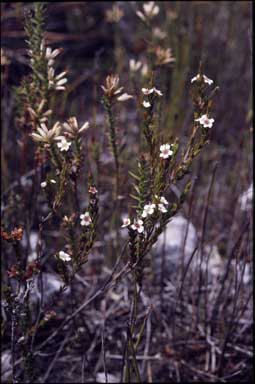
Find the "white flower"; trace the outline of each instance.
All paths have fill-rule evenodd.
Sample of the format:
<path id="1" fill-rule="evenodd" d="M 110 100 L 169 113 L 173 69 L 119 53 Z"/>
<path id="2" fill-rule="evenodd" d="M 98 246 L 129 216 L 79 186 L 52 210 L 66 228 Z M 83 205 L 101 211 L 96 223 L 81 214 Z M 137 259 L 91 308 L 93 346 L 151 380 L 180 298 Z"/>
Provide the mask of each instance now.
<path id="1" fill-rule="evenodd" d="M 56 181 L 54 179 L 50 179 L 50 181 L 52 184 L 56 184 Z"/>
<path id="2" fill-rule="evenodd" d="M 123 228 L 129 226 L 131 222 L 129 218 L 127 217 L 125 218 L 123 218 L 123 223 L 121 227 Z"/>
<path id="3" fill-rule="evenodd" d="M 158 208 L 162 213 L 166 213 L 167 211 L 167 210 L 164 204 L 160 203 L 158 204 Z"/>
<path id="4" fill-rule="evenodd" d="M 204 82 L 209 84 L 210 86 L 213 82 L 214 81 L 210 79 L 205 75 L 203 75 Z"/>
<path id="5" fill-rule="evenodd" d="M 47 182 L 45 181 L 41 183 L 41 187 L 44 188 L 47 186 Z"/>
<path id="6" fill-rule="evenodd" d="M 197 121 L 202 125 L 205 127 L 212 128 L 214 121 L 214 119 L 213 118 L 209 119 L 207 115 L 205 114 L 200 117 L 200 118 L 194 120 Z"/>
<path id="7" fill-rule="evenodd" d="M 146 17 L 150 19 L 151 19 L 159 13 L 159 7 L 152 1 L 148 2 L 143 4 L 143 12 L 139 11 L 136 12 L 137 16 L 140 17 L 144 22 L 146 19 Z"/>
<path id="8" fill-rule="evenodd" d="M 152 1 L 148 2 L 143 4 L 144 13 L 145 13 L 147 17 L 151 17 L 156 16 L 159 12 L 159 7 Z"/>
<path id="9" fill-rule="evenodd" d="M 169 148 L 171 148 L 171 145 L 167 143 L 168 144 L 164 144 L 160 146 L 160 157 L 164 158 L 162 159 L 167 159 L 169 157 L 173 154 L 173 151 Z"/>
<path id="10" fill-rule="evenodd" d="M 165 197 L 161 196 L 160 198 L 160 202 L 165 205 L 168 205 L 169 204 L 167 200 L 166 201 Z"/>
<path id="11" fill-rule="evenodd" d="M 139 219 L 138 220 L 134 220 L 134 222 L 131 227 L 134 230 L 139 232 L 137 233 L 142 233 L 144 230 L 143 221 Z"/>
<path id="12" fill-rule="evenodd" d="M 60 149 L 60 151 L 68 151 L 70 146 L 71 146 L 71 142 L 68 142 L 65 137 L 62 137 L 61 141 L 58 143 L 57 144 L 57 145 Z"/>
<path id="13" fill-rule="evenodd" d="M 146 101 L 142 101 L 144 102 L 142 103 L 145 108 L 150 108 L 151 106 L 150 102 Z"/>
<path id="14" fill-rule="evenodd" d="M 59 253 L 59 257 L 62 261 L 66 262 L 71 261 L 71 258 L 69 254 L 63 251 L 60 251 Z"/>
<path id="15" fill-rule="evenodd" d="M 142 92 L 146 95 L 152 94 L 154 92 L 154 88 L 149 89 L 145 88 L 142 88 Z"/>
<path id="16" fill-rule="evenodd" d="M 214 81 L 210 79 L 205 75 L 203 75 L 203 81 L 208 84 L 211 85 L 213 82 Z M 195 82 L 196 81 L 200 80 L 200 74 L 197 74 L 196 76 L 191 79 L 191 83 Z"/>
<path id="17" fill-rule="evenodd" d="M 149 204 L 145 205 L 142 213 L 142 217 L 145 218 L 149 215 L 152 215 L 154 212 L 156 205 L 154 204 Z"/>
<path id="18" fill-rule="evenodd" d="M 142 92 L 146 95 L 148 95 L 154 93 L 155 93 L 159 96 L 163 96 L 162 92 L 154 87 L 150 89 L 144 88 L 142 88 Z"/>
<path id="19" fill-rule="evenodd" d="M 130 99 L 134 97 L 133 96 L 126 93 L 124 93 L 118 97 L 117 100 L 120 101 L 125 101 Z"/>
<path id="20" fill-rule="evenodd" d="M 92 222 L 92 220 L 90 216 L 89 212 L 85 212 L 85 214 L 82 214 L 80 215 L 81 223 L 82 226 L 87 226 L 91 224 Z"/>
<path id="21" fill-rule="evenodd" d="M 142 62 L 138 61 L 133 60 L 135 59 L 130 59 L 129 63 L 130 71 L 135 72 L 139 70 L 142 66 Z"/>

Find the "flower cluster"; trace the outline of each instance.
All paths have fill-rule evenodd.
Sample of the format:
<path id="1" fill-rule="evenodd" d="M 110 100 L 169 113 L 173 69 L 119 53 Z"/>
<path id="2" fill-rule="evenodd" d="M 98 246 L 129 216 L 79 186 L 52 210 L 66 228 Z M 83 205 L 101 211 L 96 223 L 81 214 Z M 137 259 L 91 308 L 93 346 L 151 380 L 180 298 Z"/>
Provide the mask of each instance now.
<path id="1" fill-rule="evenodd" d="M 143 12 L 141 11 L 137 11 L 136 13 L 138 17 L 144 21 L 154 18 L 157 14 L 158 15 L 160 9 L 159 8 L 156 4 L 155 6 L 155 2 L 151 1 L 150 2 L 144 3 L 143 6 Z"/>
<path id="2" fill-rule="evenodd" d="M 144 100 L 142 104 L 144 108 L 150 108 L 152 105 L 152 101 L 151 97 L 155 96 L 163 96 L 162 92 L 156 88 L 154 87 L 150 88 L 142 88 L 142 93 L 147 96 L 148 96 L 149 100 Z"/>
<path id="3" fill-rule="evenodd" d="M 126 217 L 124 218 L 123 219 L 123 223 L 121 227 L 123 228 L 126 227 L 130 226 L 131 225 L 132 230 L 139 232 L 137 233 L 142 233 L 144 231 L 144 227 L 143 222 L 141 219 L 134 219 L 132 226 L 131 224 L 131 220 L 127 217 Z"/>
<path id="4" fill-rule="evenodd" d="M 165 213 L 167 212 L 167 205 L 169 205 L 168 201 L 163 196 L 159 197 L 160 196 L 155 195 L 155 203 L 151 203 L 145 204 L 141 216 L 144 219 L 151 215 L 154 213 L 156 208 L 157 208 L 160 212 Z M 122 228 L 128 227 L 130 226 L 133 230 L 138 232 L 139 233 L 145 232 L 144 231 L 144 223 L 142 219 L 140 218 L 134 219 L 133 223 L 131 226 L 131 221 L 129 217 L 124 217 L 123 220 Z"/>
<path id="5" fill-rule="evenodd" d="M 49 47 L 48 46 L 45 51 L 44 43 L 43 43 L 41 48 L 42 52 L 45 52 L 45 59 L 47 60 L 48 74 L 48 81 L 49 89 L 52 88 L 56 90 L 64 90 L 67 88 L 63 85 L 67 83 L 67 78 L 65 78 L 65 76 L 67 72 L 65 71 L 60 73 L 59 75 L 55 76 L 55 71 L 53 67 L 55 63 L 55 58 L 61 53 L 62 49 L 55 49 L 53 50 Z"/>
<path id="6" fill-rule="evenodd" d="M 142 216 L 144 218 L 145 218 L 149 215 L 152 215 L 153 214 L 156 207 L 156 206 L 157 205 L 153 204 L 148 203 L 150 204 L 146 204 L 143 209 Z"/>
<path id="7" fill-rule="evenodd" d="M 38 127 L 36 132 L 31 134 L 32 138 L 37 142 L 43 142 L 41 143 L 51 144 L 59 135 L 61 131 L 61 126 L 59 122 L 56 122 L 52 128 L 50 129 L 48 129 L 45 123 L 43 123 Z"/>
<path id="8" fill-rule="evenodd" d="M 78 123 L 76 117 L 71 117 L 66 121 L 68 122 L 63 123 L 63 128 L 64 126 L 66 135 L 70 137 L 70 138 L 74 138 L 79 135 L 85 131 L 89 128 L 89 123 L 88 121 L 86 122 L 79 128 Z"/>
<path id="9" fill-rule="evenodd" d="M 19 227 L 21 228 L 15 228 L 9 233 L 1 229 L 1 236 L 3 240 L 10 241 L 20 241 L 22 239 L 23 235 L 23 228 Z"/>
<path id="10" fill-rule="evenodd" d="M 160 156 L 161 158 L 166 159 L 173 155 L 173 150 L 171 149 L 172 145 L 171 145 L 167 143 L 160 146 L 160 153 L 161 151 Z"/>
<path id="11" fill-rule="evenodd" d="M 102 90 L 103 88 L 104 93 L 107 98 L 112 99 L 116 96 L 117 96 L 117 101 L 125 101 L 131 98 L 133 98 L 133 96 L 126 93 L 120 94 L 123 90 L 123 87 L 119 87 L 119 76 L 117 75 L 108 75 L 106 78 L 105 85 L 101 85 Z"/>
<path id="12" fill-rule="evenodd" d="M 55 63 L 55 58 L 61 53 L 62 49 L 56 49 L 52 50 L 52 48 L 48 47 L 45 46 L 44 40 L 41 44 L 40 49 L 40 54 L 46 61 L 47 65 L 47 69 L 48 85 L 49 89 L 61 90 L 65 90 L 66 89 L 64 85 L 67 81 L 67 77 L 66 79 L 65 76 L 67 72 L 65 71 L 56 76 L 55 75 L 55 71 L 53 67 Z M 33 58 L 34 54 L 33 50 L 28 50 L 28 55 L 32 58 L 30 59 L 32 67 L 34 65 L 35 59 Z"/>

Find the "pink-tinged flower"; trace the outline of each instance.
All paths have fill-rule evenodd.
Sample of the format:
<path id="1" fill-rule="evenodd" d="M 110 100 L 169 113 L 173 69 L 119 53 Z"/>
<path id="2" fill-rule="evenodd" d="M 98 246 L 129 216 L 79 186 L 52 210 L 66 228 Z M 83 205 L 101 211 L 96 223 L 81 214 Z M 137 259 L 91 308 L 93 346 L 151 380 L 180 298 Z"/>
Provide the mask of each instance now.
<path id="1" fill-rule="evenodd" d="M 92 222 L 92 220 L 90 216 L 89 212 L 85 212 L 85 214 L 82 214 L 80 215 L 81 223 L 82 226 L 89 226 Z"/>
<path id="2" fill-rule="evenodd" d="M 88 190 L 89 193 L 93 194 L 97 194 L 98 192 L 99 191 L 95 188 L 97 187 L 91 186 L 90 186 Z"/>
<path id="3" fill-rule="evenodd" d="M 121 227 L 123 228 L 129 226 L 131 222 L 129 218 L 127 217 L 125 218 L 123 218 L 123 223 Z"/>
<path id="4" fill-rule="evenodd" d="M 63 251 L 60 251 L 59 253 L 59 257 L 62 261 L 66 262 L 71 261 L 71 258 L 69 254 Z"/>
<path id="5" fill-rule="evenodd" d="M 212 128 L 213 124 L 215 120 L 212 117 L 211 119 L 205 114 L 200 117 L 200 118 L 194 120 L 197 121 L 206 128 L 206 127 L 211 128 Z"/>
<path id="6" fill-rule="evenodd" d="M 131 227 L 131 228 L 139 233 L 142 233 L 144 230 L 143 221 L 139 219 L 138 220 L 134 220 L 134 222 Z"/>
<path id="7" fill-rule="evenodd" d="M 142 213 L 142 217 L 145 218 L 149 215 L 152 215 L 154 212 L 156 205 L 154 204 L 149 204 L 145 205 Z"/>
<path id="8" fill-rule="evenodd" d="M 146 101 L 143 101 L 142 106 L 143 104 L 144 108 L 150 108 L 151 106 L 150 102 Z"/>
<path id="9" fill-rule="evenodd" d="M 171 149 L 171 145 L 167 143 L 168 144 L 164 144 L 160 146 L 160 157 L 163 157 L 161 158 L 166 159 L 170 157 L 173 153 L 173 151 Z"/>
<path id="10" fill-rule="evenodd" d="M 213 83 L 213 80 L 210 79 L 205 75 L 204 74 L 202 78 L 204 82 L 210 85 Z M 191 79 L 191 83 L 192 83 L 201 79 L 201 75 L 199 74 L 196 75 L 196 76 Z"/>
<path id="11" fill-rule="evenodd" d="M 160 203 L 158 204 L 158 208 L 162 213 L 166 213 L 167 211 L 167 210 L 164 204 Z"/>

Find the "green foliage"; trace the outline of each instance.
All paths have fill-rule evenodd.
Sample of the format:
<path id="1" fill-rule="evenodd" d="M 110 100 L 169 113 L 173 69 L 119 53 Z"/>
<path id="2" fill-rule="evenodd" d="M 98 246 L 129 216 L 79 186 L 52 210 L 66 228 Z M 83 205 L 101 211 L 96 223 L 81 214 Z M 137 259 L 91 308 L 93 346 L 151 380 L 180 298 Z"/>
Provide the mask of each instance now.
<path id="1" fill-rule="evenodd" d="M 151 182 L 150 175 L 150 170 L 148 162 L 142 154 L 138 163 L 137 171 L 137 175 L 131 172 L 129 172 L 132 178 L 133 178 L 137 181 L 132 185 L 137 195 L 131 194 L 130 197 L 136 200 L 138 204 L 132 207 L 136 209 L 136 210 L 138 214 L 141 214 L 144 206 L 148 200 L 150 193 Z"/>

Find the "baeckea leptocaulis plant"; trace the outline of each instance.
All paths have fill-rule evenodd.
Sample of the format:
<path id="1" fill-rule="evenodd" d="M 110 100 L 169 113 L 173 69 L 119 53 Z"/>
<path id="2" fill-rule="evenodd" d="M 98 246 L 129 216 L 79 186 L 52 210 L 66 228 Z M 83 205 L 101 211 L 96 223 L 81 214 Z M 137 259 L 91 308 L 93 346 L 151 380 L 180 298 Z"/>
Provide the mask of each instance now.
<path id="1" fill-rule="evenodd" d="M 25 262 L 21 252 L 20 244 L 23 234 L 22 228 L 11 231 L 2 230 L 2 238 L 13 246 L 16 256 L 16 262 L 8 268 L 9 279 L 16 279 L 19 287 L 15 290 L 9 285 L 5 293 L 7 308 L 11 315 L 13 382 L 18 382 L 17 364 L 17 339 L 24 336 L 23 351 L 25 377 L 30 383 L 36 378 L 34 362 L 34 344 L 36 333 L 54 313 L 45 310 L 41 302 L 36 322 L 31 325 L 30 318 L 29 296 L 32 292 L 35 277 L 44 273 L 41 267 L 43 261 L 42 242 L 44 227 L 50 220 L 57 218 L 64 233 L 64 244 L 62 248 L 55 251 L 54 257 L 56 268 L 64 283 L 59 294 L 72 285 L 76 275 L 87 261 L 97 236 L 100 202 L 100 194 L 91 171 L 86 176 L 87 184 L 86 207 L 85 211 L 80 209 L 80 197 L 78 191 L 78 184 L 83 171 L 83 164 L 88 154 L 85 149 L 86 133 L 90 125 L 88 121 L 82 123 L 73 115 L 63 122 L 56 121 L 51 106 L 58 92 L 66 92 L 68 71 L 57 74 L 54 65 L 63 49 L 53 49 L 47 45 L 44 36 L 44 18 L 45 6 L 40 3 L 35 3 L 33 12 L 26 15 L 25 29 L 28 36 L 28 41 L 31 73 L 16 91 L 19 98 L 19 121 L 30 128 L 30 137 L 35 146 L 35 158 L 39 167 L 43 164 L 49 165 L 39 181 L 40 190 L 48 204 L 48 214 L 39 220 L 39 232 L 40 238 L 36 261 L 29 263 Z M 179 142 L 178 138 L 162 137 L 157 130 L 161 112 L 160 103 L 165 94 L 157 85 L 156 68 L 176 62 L 170 50 L 159 46 L 155 51 L 154 64 L 145 69 L 142 88 L 135 87 L 138 95 L 134 96 L 122 91 L 119 74 L 109 74 L 102 86 L 102 102 L 105 108 L 108 131 L 109 146 L 113 156 L 115 169 L 115 183 L 113 201 L 117 200 L 121 189 L 120 181 L 121 165 L 116 123 L 118 119 L 116 104 L 131 99 L 136 106 L 141 119 L 141 151 L 137 157 L 137 168 L 129 171 L 129 183 L 133 183 L 133 190 L 130 196 L 129 216 L 125 217 L 119 227 L 128 234 L 128 262 L 122 271 L 132 275 L 132 284 L 131 289 L 133 296 L 126 333 L 127 337 L 124 354 L 124 365 L 122 376 L 125 382 L 135 379 L 140 382 L 141 377 L 136 356 L 143 334 L 148 313 L 142 321 L 138 322 L 139 299 L 143 284 L 145 260 L 160 235 L 185 201 L 192 184 L 191 167 L 195 159 L 209 142 L 214 120 L 211 115 L 212 101 L 217 87 L 210 91 L 213 81 L 206 76 L 201 63 L 198 73 L 191 79 L 192 97 L 194 111 L 189 138 L 183 149 Z M 158 6 L 144 6 L 137 14 L 149 27 L 152 19 L 159 11 Z M 111 286 L 123 276 L 121 271 L 117 277 L 113 274 L 105 287 Z M 143 68 L 143 64 L 130 61 L 130 68 L 134 72 Z M 178 184 L 181 191 L 178 198 L 171 193 L 171 186 Z M 25 321 L 20 321 L 19 316 L 21 312 Z M 68 318 L 69 322 L 75 316 L 71 314 Z M 79 307 L 74 313 L 80 312 Z"/>

